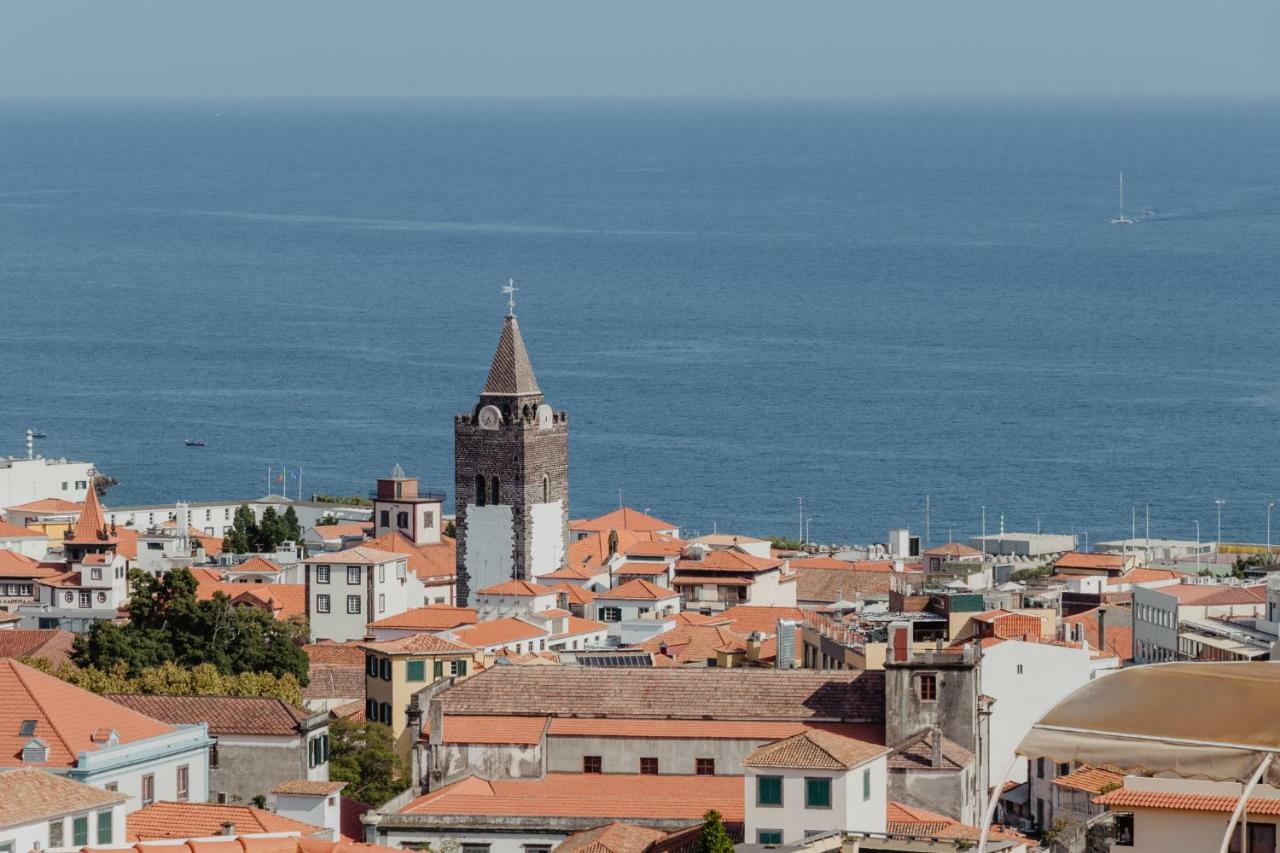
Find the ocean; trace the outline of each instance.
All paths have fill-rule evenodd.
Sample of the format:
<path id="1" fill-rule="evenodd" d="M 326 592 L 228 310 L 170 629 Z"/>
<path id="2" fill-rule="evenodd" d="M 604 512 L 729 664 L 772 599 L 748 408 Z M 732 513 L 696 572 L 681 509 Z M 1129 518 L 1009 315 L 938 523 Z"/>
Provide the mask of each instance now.
<path id="1" fill-rule="evenodd" d="M 397 463 L 432 487 L 452 491 L 452 416 L 474 406 L 506 311 L 503 283 L 518 279 L 517 312 L 547 402 L 570 413 L 571 515 L 595 515 L 624 502 L 694 530 L 797 536 L 800 498 L 817 542 L 882 542 L 889 527 L 924 528 L 926 494 L 932 543 L 977 534 L 984 506 L 988 530 L 1074 532 L 1097 540 L 1127 535 L 1136 504 L 1140 535 L 1149 504 L 1153 536 L 1214 538 L 1217 498 L 1223 498 L 1223 538 L 1263 540 L 1267 503 L 1279 495 L 1280 345 L 1280 104 L 1271 101 L 833 101 L 829 102 L 32 102 L 0 104 L 0 454 L 21 454 L 24 428 L 45 430 L 41 453 L 91 460 L 119 481 L 107 504 L 261 496 L 270 466 L 301 469 L 303 492 L 365 492 Z M 1133 227 L 1113 226 L 1122 169 Z"/>

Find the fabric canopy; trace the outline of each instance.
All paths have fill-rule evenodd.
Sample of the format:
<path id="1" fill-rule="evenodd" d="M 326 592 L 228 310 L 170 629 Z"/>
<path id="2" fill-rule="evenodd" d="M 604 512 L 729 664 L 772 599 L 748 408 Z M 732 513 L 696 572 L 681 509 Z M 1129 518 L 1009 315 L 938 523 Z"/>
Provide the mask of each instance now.
<path id="1" fill-rule="evenodd" d="M 1240 662 L 1236 663 L 1173 663 L 1133 667 L 1102 677 L 1075 691 L 1043 716 L 1019 745 L 1018 753 L 1026 757 L 1114 765 L 1125 771 L 1171 772 L 1181 776 L 1247 782 L 1265 754 L 1280 752 L 1280 662 Z M 1266 777 L 1270 785 L 1280 786 L 1280 762 L 1273 760 Z"/>

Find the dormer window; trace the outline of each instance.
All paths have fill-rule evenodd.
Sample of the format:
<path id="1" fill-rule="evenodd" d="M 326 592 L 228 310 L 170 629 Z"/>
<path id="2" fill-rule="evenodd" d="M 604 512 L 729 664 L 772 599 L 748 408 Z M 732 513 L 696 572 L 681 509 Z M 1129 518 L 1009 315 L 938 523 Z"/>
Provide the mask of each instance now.
<path id="1" fill-rule="evenodd" d="M 25 763 L 31 763 L 38 764 L 46 762 L 48 758 L 49 747 L 39 738 L 33 738 L 23 745 L 21 756 L 21 760 Z"/>

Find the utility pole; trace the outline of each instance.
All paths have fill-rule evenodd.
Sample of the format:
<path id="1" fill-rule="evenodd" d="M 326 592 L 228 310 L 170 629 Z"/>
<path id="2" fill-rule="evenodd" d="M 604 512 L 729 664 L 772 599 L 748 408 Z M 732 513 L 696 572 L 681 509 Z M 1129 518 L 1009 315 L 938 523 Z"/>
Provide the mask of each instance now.
<path id="1" fill-rule="evenodd" d="M 1200 569 L 1200 522 L 1198 519 L 1194 521 L 1196 529 L 1196 547 L 1195 551 L 1196 557 L 1196 570 L 1198 576 Z"/>
<path id="2" fill-rule="evenodd" d="M 805 541 L 808 542 L 809 540 L 810 526 L 813 519 L 814 518 L 810 517 L 805 519 Z"/>
<path id="3" fill-rule="evenodd" d="M 1271 550 L 1271 511 L 1275 504 L 1274 502 L 1268 502 L 1267 507 L 1266 534 L 1266 545 L 1269 553 Z"/>
<path id="4" fill-rule="evenodd" d="M 1215 555 L 1214 562 L 1219 562 L 1221 549 L 1221 522 L 1222 506 L 1226 503 L 1225 499 L 1214 499 L 1217 506 L 1217 534 Z"/>
<path id="5" fill-rule="evenodd" d="M 928 548 L 931 542 L 930 535 L 930 496 L 926 493 L 925 500 L 925 511 L 924 515 L 925 529 L 925 547 Z"/>
<path id="6" fill-rule="evenodd" d="M 798 497 L 799 507 L 799 537 L 802 545 L 804 543 L 805 538 L 804 533 L 804 520 L 803 501 L 803 497 Z"/>
<path id="7" fill-rule="evenodd" d="M 1145 506 L 1145 528 L 1146 548 L 1149 553 L 1150 547 L 1150 506 L 1148 502 Z"/>
<path id="8" fill-rule="evenodd" d="M 985 509 L 985 505 L 981 505 L 981 525 L 982 547 L 982 552 L 985 556 L 986 542 L 986 530 Z"/>

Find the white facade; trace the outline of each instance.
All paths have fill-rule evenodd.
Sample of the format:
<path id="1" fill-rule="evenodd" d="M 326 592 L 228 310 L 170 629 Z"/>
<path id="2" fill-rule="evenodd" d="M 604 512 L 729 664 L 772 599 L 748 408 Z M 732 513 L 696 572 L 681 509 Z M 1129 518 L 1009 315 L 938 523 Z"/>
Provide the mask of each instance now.
<path id="1" fill-rule="evenodd" d="M 75 766 L 65 773 L 72 779 L 99 787 L 116 790 L 130 798 L 125 805 L 126 812 L 131 812 L 158 800 L 175 801 L 206 802 L 209 796 L 208 780 L 209 776 L 208 755 L 212 741 L 204 724 L 176 726 L 170 733 L 123 744 L 105 745 L 98 750 L 81 752 Z M 143 797 L 148 788 L 150 792 L 149 800 Z M 184 776 L 186 789 L 182 790 Z"/>
<path id="2" fill-rule="evenodd" d="M 116 619 L 118 609 L 125 605 L 128 599 L 128 584 L 125 559 L 115 554 L 103 555 L 91 554 L 86 556 L 85 562 L 74 564 L 72 568 L 80 577 L 75 581 L 75 575 L 36 580 L 34 603 L 21 605 L 18 612 L 23 616 L 23 628 L 59 628 L 75 632 L 86 632 L 94 621 Z M 110 557 L 105 561 L 96 563 L 95 558 Z"/>
<path id="3" fill-rule="evenodd" d="M 312 528 L 321 517 L 332 515 L 343 521 L 369 521 L 370 508 L 320 502 L 293 500 L 274 495 L 256 499 L 221 501 L 190 502 L 190 525 L 207 535 L 222 537 L 233 524 L 235 512 L 242 505 L 248 505 L 259 521 L 268 506 L 273 507 L 280 516 L 292 505 L 302 529 Z M 104 516 L 108 525 L 125 526 L 145 530 L 176 519 L 177 511 L 174 503 L 103 508 Z"/>
<path id="4" fill-rule="evenodd" d="M 557 606 L 558 595 L 556 591 L 548 589 L 545 593 L 533 595 L 500 595 L 477 593 L 476 602 L 477 620 L 481 622 L 512 616 L 521 616 L 532 613 L 552 609 Z"/>
<path id="5" fill-rule="evenodd" d="M 93 463 L 38 457 L 32 459 L 9 457 L 0 459 L 0 507 L 10 507 L 45 498 L 58 498 L 73 502 L 83 502 L 92 477 Z"/>
<path id="6" fill-rule="evenodd" d="M 407 556 L 361 548 L 313 557 L 305 562 L 305 581 L 307 588 L 307 612 L 312 643 L 322 638 L 342 642 L 365 638 L 367 623 L 427 604 L 424 588 L 417 576 L 407 570 Z M 357 551 L 369 552 L 362 556 Z"/>
<path id="7" fill-rule="evenodd" d="M 126 818 L 125 801 L 90 808 L 65 810 L 55 816 L 35 821 L 0 827 L 0 850 L 4 853 L 23 853 L 60 847 L 72 847 L 78 833 L 82 833 L 86 844 L 77 846 L 101 846 L 126 843 Z"/>
<path id="8" fill-rule="evenodd" d="M 16 529 L 6 533 L 7 525 L 0 524 L 0 550 L 8 550 L 36 560 L 42 560 L 46 555 L 49 549 L 49 544 L 46 535 L 37 530 L 32 530 L 20 534 Z"/>
<path id="9" fill-rule="evenodd" d="M 886 831 L 887 797 L 887 758 L 882 756 L 848 770 L 831 770 L 747 767 L 744 775 L 745 842 L 791 844 L 803 841 L 806 836 L 835 831 L 882 833 Z M 830 802 L 829 806 L 813 805 L 807 801 L 808 780 L 829 780 Z M 762 803 L 761 777 L 781 779 L 782 801 L 779 806 Z"/>
<path id="10" fill-rule="evenodd" d="M 304 795 L 288 793 L 275 793 L 275 812 L 280 815 L 313 826 L 322 827 L 330 831 L 329 840 L 338 840 L 341 835 L 341 816 L 340 793 L 336 791 L 326 795 Z"/>
<path id="11" fill-rule="evenodd" d="M 1170 851 L 1213 851 L 1219 849 L 1230 815 L 1224 811 L 1200 811 L 1146 808 L 1125 806 L 1114 808 L 1118 812 L 1130 812 L 1133 816 L 1132 845 L 1116 844 L 1113 849 L 1131 851 L 1135 853 L 1166 853 Z M 1183 779 L 1133 777 L 1125 777 L 1124 788 L 1128 790 L 1190 795 L 1226 796 L 1235 799 L 1242 793 L 1243 786 L 1236 782 L 1217 782 Z M 1249 814 L 1246 819 L 1251 826 L 1249 851 L 1276 850 L 1275 842 L 1280 841 L 1280 816 Z M 1250 800 L 1280 798 L 1280 790 L 1261 784 L 1251 793 Z"/>
<path id="12" fill-rule="evenodd" d="M 493 505 L 479 506 L 472 504 L 466 509 L 466 538 L 465 569 L 472 589 L 484 589 L 512 578 L 514 540 L 513 507 L 509 505 Z"/>
<path id="13" fill-rule="evenodd" d="M 533 504 L 530 509 L 532 524 L 532 539 L 529 557 L 530 575 L 532 579 L 557 571 L 562 566 L 565 555 L 563 532 L 564 505 L 561 500 Z"/>
<path id="14" fill-rule="evenodd" d="M 670 597 L 661 599 L 638 599 L 608 598 L 598 599 L 592 603 L 595 619 L 609 625 L 609 635 L 621 639 L 623 632 L 623 623 L 634 623 L 643 619 L 659 626 L 664 624 L 663 617 L 673 616 L 680 612 L 680 597 L 673 592 Z"/>
<path id="15" fill-rule="evenodd" d="M 995 699 L 990 720 L 989 758 L 993 776 L 1002 772 L 1014 758 L 1016 747 L 1040 717 L 1070 693 L 1097 677 L 1091 652 L 1086 648 L 1075 648 L 1044 643 L 1029 643 L 1018 640 L 1005 640 L 983 650 L 980 670 L 981 692 Z M 1026 762 L 1019 761 L 1011 778 L 1015 782 L 1026 782 Z"/>

